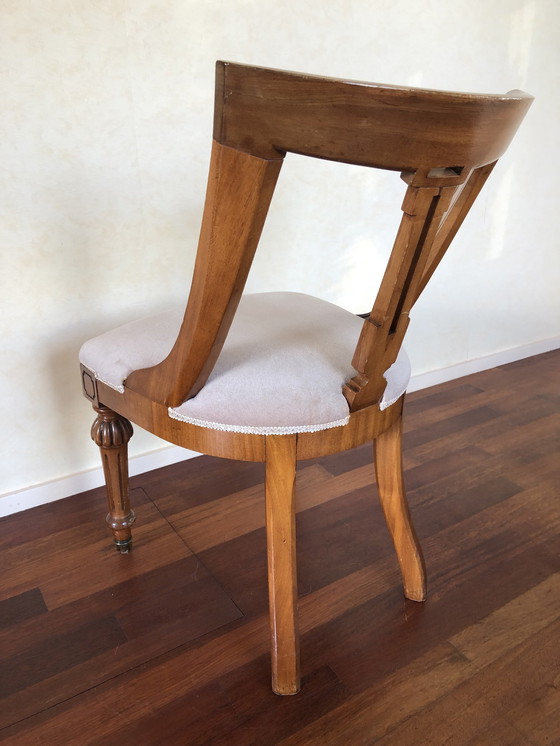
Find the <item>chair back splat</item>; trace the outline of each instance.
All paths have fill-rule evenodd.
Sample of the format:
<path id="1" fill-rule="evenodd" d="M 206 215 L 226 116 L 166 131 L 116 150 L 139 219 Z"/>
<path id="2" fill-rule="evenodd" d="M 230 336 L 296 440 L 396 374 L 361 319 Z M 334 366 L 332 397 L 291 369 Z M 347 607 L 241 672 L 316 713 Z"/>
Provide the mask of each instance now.
<path id="1" fill-rule="evenodd" d="M 495 164 L 508 145 L 533 99 L 518 90 L 502 96 L 452 93 L 355 82 L 218 62 L 213 141 L 209 178 L 194 274 L 187 306 L 120 327 L 85 343 L 80 353 L 84 393 L 98 412 L 91 434 L 102 454 L 109 508 L 108 523 L 120 553 L 130 551 L 134 519 L 127 487 L 127 443 L 133 431 L 129 420 L 171 443 L 214 456 L 265 462 L 263 523 L 266 527 L 273 691 L 279 694 L 296 694 L 300 685 L 295 523 L 296 461 L 333 454 L 369 442 L 374 444 L 377 490 L 400 567 L 405 597 L 418 602 L 426 598 L 426 577 L 422 553 L 406 502 L 402 461 L 402 410 L 411 368 L 402 346 L 411 310 L 446 251 Z M 242 294 L 286 152 L 399 172 L 405 183 L 400 226 L 371 312 L 365 321 L 331 303 L 300 293 Z"/>
<path id="2" fill-rule="evenodd" d="M 285 154 L 289 152 L 348 163 L 399 171 L 408 185 L 402 207 L 403 217 L 373 310 L 364 325 L 352 363 L 357 373 L 342 389 L 352 412 L 379 401 L 385 385 L 383 374 L 395 361 L 408 323 L 409 312 L 445 252 L 497 160 L 506 149 L 533 99 L 518 90 L 502 96 L 442 92 L 358 82 L 217 62 L 213 149 L 205 208 L 191 292 L 179 336 L 169 356 L 157 366 L 130 374 L 126 386 L 172 408 L 200 392 L 220 353 L 244 287 Z"/>

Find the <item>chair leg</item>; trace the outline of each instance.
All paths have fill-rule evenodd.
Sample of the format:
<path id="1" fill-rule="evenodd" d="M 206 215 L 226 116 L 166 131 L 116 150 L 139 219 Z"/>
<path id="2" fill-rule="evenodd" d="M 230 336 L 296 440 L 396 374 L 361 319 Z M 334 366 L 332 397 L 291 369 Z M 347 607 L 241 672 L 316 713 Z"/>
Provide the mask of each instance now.
<path id="1" fill-rule="evenodd" d="M 117 550 L 124 554 L 128 552 L 131 547 L 131 527 L 135 520 L 135 516 L 130 507 L 128 484 L 128 462 L 127 445 L 133 433 L 132 425 L 128 420 L 106 407 L 101 405 L 93 407 L 98 414 L 91 428 L 91 437 L 100 449 L 106 485 L 109 510 L 106 521 L 113 533 L 114 540 Z"/>
<path id="2" fill-rule="evenodd" d="M 266 436 L 266 516 L 271 643 L 272 687 L 275 694 L 288 695 L 298 693 L 300 686 L 299 659 L 299 636 L 297 626 L 297 590 L 295 516 L 296 435 Z"/>
<path id="3" fill-rule="evenodd" d="M 374 445 L 376 477 L 379 496 L 389 531 L 394 544 L 401 570 L 405 597 L 415 601 L 423 601 L 426 597 L 426 572 L 421 547 L 413 527 L 405 492 L 402 463 L 402 415 L 389 429 L 376 438 Z"/>

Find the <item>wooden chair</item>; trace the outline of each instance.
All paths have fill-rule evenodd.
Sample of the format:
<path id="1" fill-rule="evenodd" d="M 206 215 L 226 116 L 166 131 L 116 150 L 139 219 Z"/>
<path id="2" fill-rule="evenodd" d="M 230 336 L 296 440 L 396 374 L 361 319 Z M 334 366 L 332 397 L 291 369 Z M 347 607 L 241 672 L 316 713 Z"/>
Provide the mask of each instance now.
<path id="1" fill-rule="evenodd" d="M 378 493 L 401 567 L 405 597 L 421 602 L 427 595 L 424 564 L 407 505 L 403 481 L 401 446 L 403 398 L 409 375 L 407 359 L 400 350 L 412 307 L 437 266 L 498 159 L 503 154 L 533 100 L 519 90 L 503 95 L 480 95 L 434 91 L 355 82 L 217 62 L 213 150 L 197 257 L 187 308 L 115 329 L 85 344 L 81 352 L 83 391 L 98 413 L 91 434 L 101 451 L 109 502 L 108 522 L 120 552 L 129 551 L 134 514 L 130 507 L 127 482 L 127 443 L 132 433 L 130 421 L 172 443 L 210 455 L 266 463 L 265 494 L 273 689 L 278 694 L 295 694 L 299 688 L 294 488 L 297 459 L 316 458 L 374 441 Z M 241 296 L 286 152 L 401 172 L 406 185 L 400 227 L 370 315 L 365 321 L 327 302 L 300 294 L 276 293 Z"/>

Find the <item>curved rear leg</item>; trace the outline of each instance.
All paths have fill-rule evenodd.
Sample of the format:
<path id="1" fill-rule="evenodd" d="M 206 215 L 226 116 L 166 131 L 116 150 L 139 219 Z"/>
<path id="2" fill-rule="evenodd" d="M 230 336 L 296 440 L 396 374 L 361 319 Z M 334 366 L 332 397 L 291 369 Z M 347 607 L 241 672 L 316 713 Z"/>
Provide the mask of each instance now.
<path id="1" fill-rule="evenodd" d="M 415 601 L 423 601 L 426 597 L 426 572 L 421 547 L 413 526 L 405 493 L 402 463 L 402 414 L 391 427 L 377 438 L 374 443 L 376 476 L 379 496 L 389 531 L 394 544 L 401 570 L 405 597 Z"/>

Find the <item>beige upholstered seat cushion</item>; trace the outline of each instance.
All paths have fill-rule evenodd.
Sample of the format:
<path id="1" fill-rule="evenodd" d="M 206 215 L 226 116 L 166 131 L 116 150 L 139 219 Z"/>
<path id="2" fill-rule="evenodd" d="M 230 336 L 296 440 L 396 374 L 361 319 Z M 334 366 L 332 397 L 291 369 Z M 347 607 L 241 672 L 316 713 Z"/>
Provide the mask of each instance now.
<path id="1" fill-rule="evenodd" d="M 363 321 L 350 312 L 330 303 L 305 294 L 278 292 L 243 296 L 220 356 L 206 384 L 197 396 L 170 410 L 170 417 L 197 425 L 230 431 L 266 434 L 314 431 L 346 424 L 349 416 L 348 405 L 342 393 L 342 384 L 356 374 L 350 363 Z M 120 392 L 124 391 L 123 382 L 133 370 L 155 365 L 166 357 L 172 346 L 181 324 L 183 309 L 178 308 L 150 318 L 128 324 L 88 341 L 80 350 L 80 361 L 96 374 L 97 378 Z M 387 385 L 380 407 L 384 409 L 393 403 L 404 393 L 410 377 L 410 363 L 402 350 L 397 360 L 385 374 Z"/>

